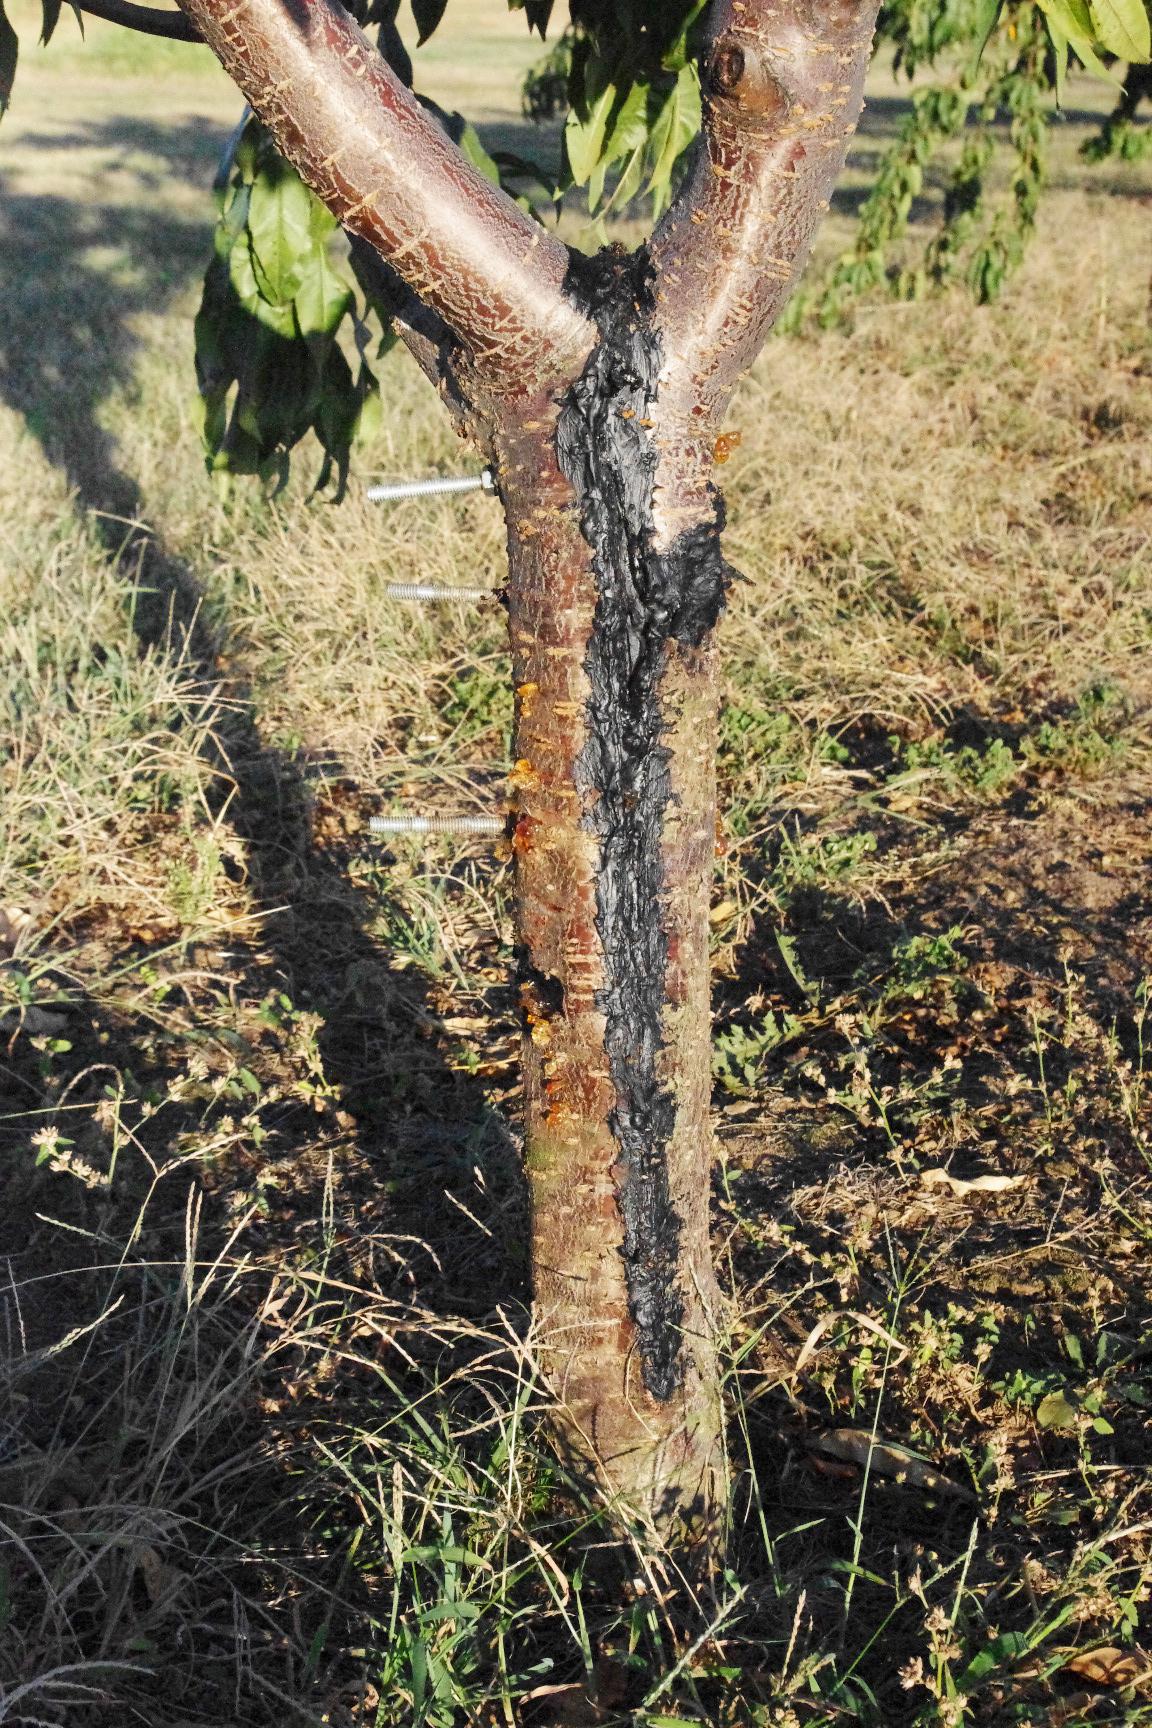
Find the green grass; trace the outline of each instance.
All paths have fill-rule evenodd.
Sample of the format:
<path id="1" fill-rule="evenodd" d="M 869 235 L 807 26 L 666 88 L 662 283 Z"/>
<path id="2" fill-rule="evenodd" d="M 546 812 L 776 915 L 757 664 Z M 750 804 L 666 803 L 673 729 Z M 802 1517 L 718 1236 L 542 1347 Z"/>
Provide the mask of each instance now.
<path id="1" fill-rule="evenodd" d="M 733 1302 L 726 1350 L 734 1485 L 730 1570 L 701 1586 L 643 1544 L 621 1547 L 599 1503 L 550 1454 L 530 1344 L 506 861 L 450 842 L 370 844 L 366 820 L 382 803 L 489 811 L 503 796 L 509 711 L 500 609 L 412 610 L 387 599 L 392 581 L 500 583 L 504 560 L 497 508 L 485 497 L 368 507 L 360 481 L 465 465 L 433 395 L 398 357 L 388 365 L 386 422 L 340 509 L 308 498 L 309 464 L 275 504 L 214 493 L 197 454 L 188 327 L 211 218 L 206 185 L 238 101 L 203 55 L 121 41 L 96 24 L 82 52 L 68 22 L 39 63 L 30 45 L 0 169 L 0 715 L 0 1721 L 147 1725 L 684 1724 L 813 1728 L 1149 1722 L 1149 1290 L 1152 1207 L 1148 1004 L 1152 460 L 1145 252 L 1149 166 L 1083 170 L 1071 121 L 1035 248 L 1002 304 L 978 313 L 961 298 L 862 308 L 853 329 L 771 344 L 732 409 L 729 555 L 744 573 L 725 623 L 724 849 L 715 883 L 716 1249 Z M 497 6 L 475 6 L 453 40 L 424 51 L 441 99 L 505 128 L 527 47 Z"/>

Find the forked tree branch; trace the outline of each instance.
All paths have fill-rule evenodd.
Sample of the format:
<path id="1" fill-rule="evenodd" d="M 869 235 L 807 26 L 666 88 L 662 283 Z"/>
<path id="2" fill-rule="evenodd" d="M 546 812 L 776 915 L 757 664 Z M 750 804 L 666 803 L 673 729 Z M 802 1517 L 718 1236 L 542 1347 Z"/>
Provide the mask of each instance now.
<path id="1" fill-rule="evenodd" d="M 498 394 L 527 397 L 573 374 L 595 339 L 592 327 L 563 292 L 570 264 L 567 249 L 475 170 L 394 74 L 351 17 L 333 0 L 179 0 L 182 8 L 270 130 L 279 149 L 349 232 L 371 245 L 458 337 L 486 387 Z"/>
<path id="2" fill-rule="evenodd" d="M 81 11 L 94 17 L 152 36 L 201 45 L 205 40 L 192 23 L 179 11 L 170 11 L 134 4 L 132 0 L 73 0 Z"/>
<path id="3" fill-rule="evenodd" d="M 667 407 L 679 398 L 686 412 L 711 420 L 722 408 L 785 304 L 807 257 L 814 232 L 826 210 L 860 112 L 878 6 L 877 0 L 717 0 L 712 21 L 711 46 L 704 68 L 705 121 L 694 162 L 679 195 L 653 236 L 651 247 L 664 359 L 659 391 Z"/>

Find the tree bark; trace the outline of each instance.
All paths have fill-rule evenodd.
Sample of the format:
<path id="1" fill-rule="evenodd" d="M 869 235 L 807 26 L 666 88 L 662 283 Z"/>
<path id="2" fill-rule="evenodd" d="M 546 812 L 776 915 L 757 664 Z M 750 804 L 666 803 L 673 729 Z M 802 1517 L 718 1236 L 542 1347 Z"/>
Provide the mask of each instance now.
<path id="1" fill-rule="evenodd" d="M 541 1347 L 573 1454 L 596 1462 L 609 1493 L 664 1534 L 714 1535 L 724 1495 L 717 1341 L 718 1301 L 708 1239 L 710 1045 L 708 995 L 708 910 L 714 851 L 716 679 L 709 638 L 726 586 L 716 524 L 661 554 L 652 541 L 658 424 L 654 385 L 658 351 L 644 305 L 647 289 L 632 267 L 609 260 L 602 338 L 582 378 L 560 406 L 545 403 L 501 427 L 495 445 L 509 528 L 509 611 L 516 699 L 514 793 L 521 1012 L 524 1016 L 527 1164 L 532 1201 L 534 1282 Z"/>
<path id="2" fill-rule="evenodd" d="M 705 123 L 694 166 L 648 248 L 584 260 L 541 231 L 465 163 L 346 16 L 328 0 L 180 0 L 311 188 L 411 292 L 402 332 L 493 463 L 507 519 L 509 621 L 516 703 L 513 800 L 533 1271 L 540 1351 L 559 1405 L 559 1432 L 572 1458 L 594 1468 L 617 1506 L 663 1534 L 713 1541 L 722 1525 L 724 1461 L 718 1342 L 720 1307 L 707 1236 L 711 1156 L 708 917 L 716 818 L 715 753 L 718 692 L 713 636 L 729 579 L 719 548 L 724 504 L 713 482 L 714 447 L 731 393 L 784 303 L 839 171 L 859 110 L 878 0 L 717 0 L 705 73 Z"/>

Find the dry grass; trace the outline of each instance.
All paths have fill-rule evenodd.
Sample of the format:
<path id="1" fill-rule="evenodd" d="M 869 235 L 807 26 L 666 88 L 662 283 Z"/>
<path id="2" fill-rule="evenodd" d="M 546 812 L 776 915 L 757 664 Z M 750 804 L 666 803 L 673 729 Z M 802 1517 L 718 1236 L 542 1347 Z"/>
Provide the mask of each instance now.
<path id="1" fill-rule="evenodd" d="M 898 720 L 970 709 L 989 716 L 1010 708 L 1072 701 L 1094 679 L 1139 680 L 1152 562 L 1146 504 L 1152 473 L 1152 407 L 1142 365 L 1146 350 L 1147 286 L 1139 266 L 1145 213 L 1082 193 L 1066 195 L 1006 305 L 980 316 L 962 302 L 868 310 L 852 335 L 774 346 L 742 393 L 732 418 L 753 434 L 732 464 L 736 558 L 753 583 L 741 612 L 763 636 L 761 652 L 784 685 L 818 685 L 837 725 L 864 711 Z"/>
<path id="2" fill-rule="evenodd" d="M 730 847 L 717 881 L 717 1241 L 734 1294 L 731 1371 L 736 1492 L 732 1572 L 694 1606 L 657 1554 L 614 1552 L 596 1506 L 540 1442 L 527 1332 L 506 876 L 500 860 L 440 843 L 383 853 L 364 832 L 380 801 L 486 810 L 501 799 L 509 710 L 499 609 L 409 610 L 385 597 L 391 581 L 500 582 L 502 530 L 490 499 L 335 508 L 307 498 L 306 474 L 274 505 L 214 493 L 196 455 L 187 318 L 208 230 L 206 179 L 236 100 L 203 58 L 131 44 L 93 25 L 92 59 L 62 41 L 31 74 L 4 134 L 0 414 L 3 757 L 0 761 L 0 1323 L 6 1328 L 0 1458 L 0 1721 L 97 1724 L 432 1723 L 990 1724 L 1148 1722 L 1148 1253 L 1152 1238 L 1147 1014 L 1152 487 L 1146 168 L 1080 173 L 1070 124 L 1037 246 L 1003 304 L 978 313 L 960 298 L 862 309 L 855 330 L 773 344 L 733 408 L 729 554 L 745 573 L 724 628 L 728 685 L 723 772 Z M 386 426 L 358 478 L 464 465 L 430 391 L 390 361 Z M 428 51 L 439 94 L 513 130 L 502 101 L 517 73 L 497 7 L 453 55 Z M 892 1481 L 870 1438 L 909 1443 L 956 1487 Z M 953 1194 L 920 1178 L 941 1167 L 1011 1185 Z"/>

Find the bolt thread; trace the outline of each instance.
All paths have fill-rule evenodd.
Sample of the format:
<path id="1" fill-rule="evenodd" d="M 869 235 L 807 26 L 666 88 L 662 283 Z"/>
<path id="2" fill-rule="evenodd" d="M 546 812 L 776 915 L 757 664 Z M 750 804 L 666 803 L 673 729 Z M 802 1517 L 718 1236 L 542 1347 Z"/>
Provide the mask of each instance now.
<path id="1" fill-rule="evenodd" d="M 386 586 L 386 595 L 392 599 L 421 603 L 449 603 L 453 601 L 478 601 L 491 598 L 494 590 L 481 587 L 447 586 L 415 583 L 393 583 Z"/>
<path id="2" fill-rule="evenodd" d="M 370 818 L 369 829 L 373 834 L 428 834 L 499 837 L 505 832 L 506 822 L 504 816 L 456 815 L 395 813 Z"/>
<path id="3" fill-rule="evenodd" d="M 454 494 L 477 490 L 494 491 L 494 478 L 491 470 L 485 469 L 481 474 L 473 476 L 441 477 L 381 484 L 367 488 L 365 495 L 368 500 L 374 502 L 397 501 L 409 498 Z"/>

